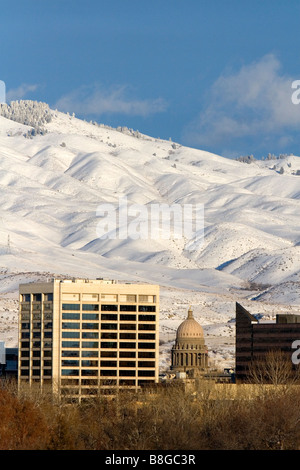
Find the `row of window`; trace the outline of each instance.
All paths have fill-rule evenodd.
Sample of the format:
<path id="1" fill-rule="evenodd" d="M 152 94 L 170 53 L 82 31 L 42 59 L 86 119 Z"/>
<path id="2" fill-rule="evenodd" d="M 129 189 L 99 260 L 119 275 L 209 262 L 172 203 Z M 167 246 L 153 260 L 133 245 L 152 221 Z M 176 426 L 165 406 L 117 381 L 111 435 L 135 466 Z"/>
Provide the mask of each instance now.
<path id="1" fill-rule="evenodd" d="M 32 294 L 28 293 L 26 294 L 22 294 L 21 299 L 22 302 L 31 302 L 31 300 L 34 302 L 40 302 L 43 300 L 47 302 L 53 302 L 53 293 L 38 293 Z M 152 303 L 156 301 L 156 296 L 150 295 L 139 295 L 139 296 L 132 294 L 119 294 L 119 301 L 136 302 L 139 298 L 139 302 L 148 303 Z M 101 299 L 105 301 L 114 301 L 114 302 L 118 300 L 118 294 L 101 294 Z M 82 300 L 90 300 L 95 302 L 99 300 L 99 294 L 83 294 Z M 63 294 L 63 300 L 79 300 L 79 294 Z"/>
<path id="2" fill-rule="evenodd" d="M 81 357 L 98 358 L 99 356 L 99 350 L 81 350 L 83 351 L 75 350 L 62 350 L 62 357 L 66 357 L 79 358 L 81 352 Z M 100 351 L 100 358 L 118 358 L 118 351 Z M 133 358 L 133 359 L 137 357 L 136 351 L 119 351 L 119 358 Z M 138 351 L 138 359 L 139 358 L 150 358 L 155 359 L 155 352 L 151 351 Z"/>
<path id="3" fill-rule="evenodd" d="M 40 339 L 41 337 L 41 331 L 33 331 L 32 336 L 33 339 Z M 52 331 L 45 331 L 43 335 L 44 338 L 47 339 L 51 339 L 52 337 Z M 30 333 L 29 331 L 27 332 L 22 331 L 21 336 L 22 339 L 29 339 L 30 337 Z"/>
<path id="4" fill-rule="evenodd" d="M 34 348 L 41 349 L 41 341 L 32 341 L 31 343 L 31 347 Z M 52 348 L 52 341 L 51 341 L 48 339 L 43 342 L 43 349 L 46 348 Z M 21 345 L 21 349 L 29 349 L 30 347 L 30 342 L 28 341 L 23 341 L 22 339 Z"/>
<path id="5" fill-rule="evenodd" d="M 42 294 L 40 293 L 36 293 L 38 294 L 32 294 L 32 300 L 37 302 L 41 302 L 42 300 Z M 49 302 L 51 301 L 52 303 L 53 299 L 53 293 L 45 293 L 44 296 L 44 300 Z M 22 299 L 21 297 L 22 302 L 30 302 L 31 300 L 31 294 L 22 294 Z"/>
<path id="6" fill-rule="evenodd" d="M 131 385 L 136 386 L 136 379 L 119 379 L 111 378 L 107 379 L 99 378 L 101 379 L 85 378 L 61 378 L 61 387 L 71 387 L 76 386 L 76 389 L 71 388 L 67 388 L 61 389 L 73 394 L 80 394 L 79 386 L 81 385 L 82 387 L 87 386 L 89 387 L 94 386 L 96 387 L 101 386 L 116 386 L 117 384 L 122 385 Z M 143 385 L 154 381 L 154 379 L 148 378 L 141 380 L 143 379 L 137 381 L 138 385 Z M 89 395 L 93 392 L 96 394 L 99 392 L 99 388 L 91 389 L 90 387 L 88 391 Z M 113 393 L 114 391 L 112 388 L 111 392 Z"/>
<path id="7" fill-rule="evenodd" d="M 100 360 L 100 368 L 108 367 L 115 368 L 119 367 L 122 368 L 130 368 L 128 367 L 136 368 L 137 366 L 140 368 L 155 368 L 155 361 L 138 361 L 138 364 L 136 364 L 136 361 L 126 361 Z M 80 367 L 80 361 L 73 359 L 63 359 L 61 363 L 62 367 Z M 81 360 L 81 367 L 99 367 L 99 361 L 95 360 Z"/>
<path id="8" fill-rule="evenodd" d="M 135 377 L 137 371 L 137 376 L 142 377 L 155 377 L 155 371 L 151 370 L 120 370 L 118 371 L 113 369 L 111 370 L 107 370 L 87 369 L 64 369 L 60 372 L 62 376 L 80 376 L 78 375 L 85 376 L 98 376 L 100 371 L 100 376 L 105 377 L 128 376 Z"/>
<path id="9" fill-rule="evenodd" d="M 42 325 L 44 329 L 52 329 L 53 327 L 53 323 L 48 321 L 46 321 L 42 324 L 41 322 L 33 322 L 32 324 L 32 328 L 35 329 L 41 329 Z M 30 329 L 30 322 L 22 322 L 21 325 L 22 330 L 29 329 Z"/>
<path id="10" fill-rule="evenodd" d="M 20 356 L 21 358 L 26 357 L 26 358 L 30 356 L 30 351 L 28 350 L 21 350 L 20 352 Z M 43 357 L 47 357 L 48 358 L 52 357 L 52 351 L 50 350 L 47 350 L 43 351 Z M 32 353 L 32 357 L 36 357 L 40 358 L 41 356 L 41 351 L 37 350 L 33 350 Z"/>
<path id="11" fill-rule="evenodd" d="M 79 362 L 79 358 L 87 358 L 86 361 L 93 361 L 96 359 L 98 365 L 99 351 L 97 350 L 85 350 L 81 351 L 75 350 L 63 350 L 62 353 L 62 358 L 69 358 L 65 360 L 68 361 Z M 116 351 L 101 351 L 100 353 L 101 361 L 101 365 L 111 363 L 111 366 L 115 366 L 117 364 L 117 360 L 118 355 Z M 136 351 L 132 351 L 126 352 L 120 351 L 119 354 L 120 361 L 118 362 L 124 364 L 126 363 L 135 364 L 136 355 Z M 138 359 L 155 359 L 155 352 L 150 352 L 138 351 Z M 22 366 L 29 366 L 29 351 L 21 351 L 21 362 Z M 32 365 L 37 366 L 41 364 L 41 359 L 38 351 L 33 351 L 32 360 Z M 50 354 L 44 354 L 44 365 L 50 366 L 51 364 L 51 351 L 45 351 L 45 353 L 50 353 Z M 154 361 L 137 361 L 146 364 L 154 364 Z M 122 361 L 123 358 L 132 359 L 129 361 Z M 108 360 L 103 360 L 103 358 L 108 358 Z M 66 359 L 62 359 L 63 361 Z"/>
<path id="12" fill-rule="evenodd" d="M 63 312 L 62 317 L 63 320 L 80 320 L 99 321 L 99 318 L 104 321 L 118 321 L 118 314 L 103 314 L 99 315 L 98 313 L 89 314 L 91 313 L 85 313 L 79 314 L 81 313 Z M 142 322 L 144 321 L 149 322 L 153 322 L 157 319 L 155 315 L 139 314 L 138 317 L 138 321 Z M 137 321 L 137 315 L 133 314 L 119 314 L 119 321 Z M 30 324 L 30 319 L 29 315 L 22 315 L 21 319 L 22 323 L 22 327 L 24 324 L 24 328 L 29 328 Z M 33 318 L 33 323 L 34 327 L 39 328 L 42 326 L 41 321 L 41 315 L 35 315 Z M 43 324 L 45 328 L 52 328 L 52 322 L 45 318 Z"/>
<path id="13" fill-rule="evenodd" d="M 141 343 L 131 342 L 116 342 L 108 341 L 106 342 L 100 342 L 100 348 L 103 349 L 105 348 L 110 349 L 117 349 L 118 347 L 122 349 L 155 349 L 155 342 L 148 343 L 150 342 Z M 81 341 L 81 348 L 88 348 L 92 349 L 99 348 L 99 341 Z M 80 341 L 62 341 L 62 348 L 75 348 L 80 349 Z"/>
<path id="14" fill-rule="evenodd" d="M 128 330 L 135 331 L 138 325 L 138 330 L 155 330 L 156 328 L 155 324 L 146 324 L 126 323 L 120 323 L 119 325 L 116 323 L 87 323 L 83 322 L 83 323 L 68 321 L 70 322 L 62 322 L 62 329 L 69 329 L 67 330 L 76 329 L 95 329 L 100 330 L 98 329 L 105 330 Z"/>
<path id="15" fill-rule="evenodd" d="M 76 311 L 80 310 L 85 311 L 99 311 L 99 304 L 80 304 L 62 303 L 62 310 L 69 310 Z M 119 312 L 125 311 L 129 311 L 136 312 L 134 311 L 143 312 L 156 312 L 156 306 L 151 306 L 139 305 L 137 310 L 137 305 L 125 305 L 119 305 Z M 101 311 L 118 311 L 118 304 L 101 304 Z"/>
<path id="16" fill-rule="evenodd" d="M 20 375 L 24 377 L 28 377 L 30 375 L 30 371 L 32 376 L 39 377 L 41 376 L 41 372 L 43 372 L 43 376 L 53 377 L 52 376 L 52 369 L 46 369 L 42 371 L 41 369 L 21 369 L 20 371 Z"/>
<path id="17" fill-rule="evenodd" d="M 36 360 L 36 359 L 31 361 L 31 366 L 34 367 L 41 367 L 41 360 Z M 29 367 L 30 363 L 30 361 L 28 360 L 21 360 L 21 367 Z M 44 360 L 43 362 L 43 366 L 46 367 L 51 367 L 52 365 L 52 360 Z"/>
<path id="18" fill-rule="evenodd" d="M 63 320 L 80 320 L 80 313 L 63 312 L 62 317 Z M 119 321 L 132 321 L 137 322 L 137 315 L 133 314 L 119 314 Z M 142 322 L 147 321 L 153 322 L 157 319 L 155 315 L 151 315 L 139 314 L 138 317 L 138 321 Z M 101 321 L 118 321 L 118 314 L 101 314 Z M 84 314 L 84 312 L 81 316 L 82 320 L 90 320 L 98 321 L 100 316 L 97 314 Z"/>
<path id="19" fill-rule="evenodd" d="M 101 336 L 101 339 L 119 339 L 131 339 L 135 340 L 137 337 L 136 333 L 109 332 L 105 332 L 99 333 L 95 331 L 89 331 L 83 332 L 71 331 L 62 331 L 62 338 L 79 339 L 80 337 L 83 339 L 97 339 Z M 138 333 L 138 339 L 145 340 L 155 340 L 156 336 L 155 333 Z M 35 333 L 33 331 L 33 336 Z M 28 334 L 30 333 L 25 333 Z"/>

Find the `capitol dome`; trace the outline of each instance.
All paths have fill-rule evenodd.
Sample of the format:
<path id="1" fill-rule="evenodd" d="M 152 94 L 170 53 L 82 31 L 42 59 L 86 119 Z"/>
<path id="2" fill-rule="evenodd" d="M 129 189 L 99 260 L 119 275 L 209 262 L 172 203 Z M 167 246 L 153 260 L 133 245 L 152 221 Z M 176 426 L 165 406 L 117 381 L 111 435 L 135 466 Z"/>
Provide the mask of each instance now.
<path id="1" fill-rule="evenodd" d="M 177 340 L 182 339 L 188 339 L 186 338 L 194 339 L 199 338 L 199 339 L 204 337 L 203 330 L 201 326 L 194 318 L 191 308 L 188 311 L 188 316 L 179 326 L 177 330 Z"/>
<path id="2" fill-rule="evenodd" d="M 189 307 L 187 318 L 178 326 L 175 343 L 172 349 L 172 364 L 171 369 L 176 371 L 198 370 L 205 370 L 208 366 L 208 352 L 205 343 L 203 330 L 200 324 L 195 319 L 191 307 Z"/>

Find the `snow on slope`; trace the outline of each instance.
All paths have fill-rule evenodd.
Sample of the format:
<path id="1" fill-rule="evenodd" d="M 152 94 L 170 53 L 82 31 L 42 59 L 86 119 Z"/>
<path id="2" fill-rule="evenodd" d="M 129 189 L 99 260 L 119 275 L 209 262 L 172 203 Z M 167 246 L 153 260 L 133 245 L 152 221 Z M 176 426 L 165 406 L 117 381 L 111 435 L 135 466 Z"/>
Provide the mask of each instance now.
<path id="1" fill-rule="evenodd" d="M 2 302 L 15 302 L 18 282 L 22 279 L 46 278 L 54 275 L 88 277 L 106 277 L 129 281 L 160 283 L 162 287 L 162 313 L 161 326 L 164 343 L 162 347 L 166 354 L 170 349 L 178 322 L 184 318 L 189 303 L 195 307 L 195 315 L 204 326 L 213 357 L 219 357 L 224 336 L 229 340 L 223 360 L 233 361 L 233 335 L 232 324 L 227 322 L 235 317 L 234 302 L 239 300 L 271 314 L 274 309 L 297 309 L 300 266 L 300 235 L 299 231 L 300 179 L 296 174 L 300 166 L 300 157 L 291 156 L 281 161 L 266 161 L 247 164 L 224 158 L 204 151 L 188 148 L 172 142 L 141 135 L 137 137 L 108 127 L 85 122 L 57 111 L 52 111 L 52 121 L 46 124 L 47 133 L 29 138 L 23 137 L 30 128 L 0 116 L 0 271 L 0 290 Z M 97 207 L 103 203 L 118 204 L 120 197 L 126 197 L 129 204 L 192 204 L 203 203 L 205 213 L 205 231 L 204 244 L 194 245 L 194 251 L 186 250 L 188 239 L 126 240 L 100 239 L 97 234 Z M 17 336 L 11 336 L 9 331 L 6 336 L 11 345 Z M 284 166 L 284 173 L 280 174 L 280 167 Z"/>

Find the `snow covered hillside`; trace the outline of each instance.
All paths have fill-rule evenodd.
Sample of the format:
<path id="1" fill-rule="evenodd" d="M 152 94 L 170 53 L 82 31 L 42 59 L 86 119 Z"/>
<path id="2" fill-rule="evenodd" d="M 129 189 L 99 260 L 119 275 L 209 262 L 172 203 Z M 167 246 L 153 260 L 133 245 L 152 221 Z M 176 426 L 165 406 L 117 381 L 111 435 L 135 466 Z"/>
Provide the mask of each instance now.
<path id="1" fill-rule="evenodd" d="M 19 283 L 53 276 L 102 277 L 128 281 L 157 283 L 161 285 L 161 310 L 162 366 L 167 365 L 169 352 L 177 326 L 185 317 L 189 305 L 193 306 L 195 316 L 204 327 L 211 358 L 221 365 L 233 365 L 235 301 L 239 301 L 253 313 L 260 312 L 271 318 L 279 311 L 296 311 L 299 307 L 300 239 L 299 215 L 300 211 L 300 158 L 292 155 L 281 160 L 255 161 L 249 164 L 224 158 L 204 151 L 184 147 L 177 143 L 149 137 L 125 128 L 112 129 L 107 126 L 86 122 L 43 106 L 43 117 L 35 114 L 33 120 L 16 119 L 18 108 L 15 104 L 16 112 L 0 116 L 0 336 L 9 346 L 16 345 L 17 292 Z M 205 237 L 203 245 L 197 240 L 189 250 L 191 240 L 182 238 L 159 239 L 100 239 L 97 233 L 98 218 L 97 209 L 103 203 L 118 205 L 120 198 L 127 198 L 128 205 L 138 204 L 148 207 L 154 204 L 204 204 Z"/>

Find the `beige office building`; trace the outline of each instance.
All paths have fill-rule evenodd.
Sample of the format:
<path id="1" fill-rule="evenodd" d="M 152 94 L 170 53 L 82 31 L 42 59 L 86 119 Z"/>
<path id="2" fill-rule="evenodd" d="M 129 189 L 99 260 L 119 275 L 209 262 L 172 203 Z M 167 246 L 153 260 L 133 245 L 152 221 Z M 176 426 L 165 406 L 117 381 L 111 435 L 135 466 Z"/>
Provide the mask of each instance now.
<path id="1" fill-rule="evenodd" d="M 134 389 L 158 382 L 159 340 L 159 286 L 143 284 L 118 283 L 110 280 L 84 280 L 80 279 L 66 280 L 54 279 L 45 283 L 30 283 L 20 285 L 19 348 L 18 380 L 19 386 L 26 383 L 39 385 L 43 388 L 50 386 L 53 391 L 66 398 L 81 400 L 105 391 L 109 392 L 117 387 L 129 387 Z"/>

